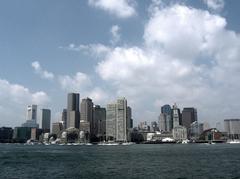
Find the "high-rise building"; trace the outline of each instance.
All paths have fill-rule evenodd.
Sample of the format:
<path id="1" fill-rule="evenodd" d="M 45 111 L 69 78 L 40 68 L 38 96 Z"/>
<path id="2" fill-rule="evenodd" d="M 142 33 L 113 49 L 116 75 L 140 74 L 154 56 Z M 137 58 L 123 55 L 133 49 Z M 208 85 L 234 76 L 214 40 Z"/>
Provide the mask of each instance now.
<path id="1" fill-rule="evenodd" d="M 63 128 L 66 129 L 67 127 L 67 109 L 63 109 L 62 114 Z"/>
<path id="2" fill-rule="evenodd" d="M 77 93 L 69 93 L 68 96 L 67 114 L 67 128 L 73 127 L 75 128 L 79 128 L 80 117 L 79 104 L 79 94 Z"/>
<path id="3" fill-rule="evenodd" d="M 127 109 L 127 129 L 133 128 L 132 127 L 132 123 L 131 125 L 132 121 L 132 111 L 131 107 L 128 106 Z"/>
<path id="4" fill-rule="evenodd" d="M 148 132 L 150 131 L 150 127 L 147 122 L 148 121 L 143 121 L 145 122 L 140 122 L 138 126 L 138 129 L 139 131 Z"/>
<path id="5" fill-rule="evenodd" d="M 156 121 L 152 121 L 154 122 L 151 122 L 150 131 L 152 132 L 159 131 L 159 129 L 158 125 Z"/>
<path id="6" fill-rule="evenodd" d="M 52 134 L 54 134 L 59 135 L 61 130 L 63 130 L 63 123 L 61 122 L 55 122 L 53 123 L 52 124 Z"/>
<path id="7" fill-rule="evenodd" d="M 84 98 L 86 99 L 82 99 L 81 103 L 81 107 L 79 108 L 81 108 L 80 112 L 81 110 L 81 115 L 80 119 L 81 117 L 80 123 L 81 125 L 82 123 L 82 128 L 80 124 L 80 129 L 80 130 L 85 132 L 89 132 L 91 139 L 94 134 L 91 132 L 94 130 L 93 117 L 93 104 L 92 99 L 88 98 Z"/>
<path id="8" fill-rule="evenodd" d="M 176 103 L 173 105 L 172 113 L 173 115 L 173 128 L 178 127 L 180 125 L 181 125 L 180 119 L 181 121 L 181 116 L 180 109 L 178 109 Z"/>
<path id="9" fill-rule="evenodd" d="M 160 131 L 165 132 L 171 132 L 173 127 L 172 112 L 171 106 L 167 104 L 161 107 L 161 113 L 159 117 L 159 127 Z"/>
<path id="10" fill-rule="evenodd" d="M 170 105 L 167 104 L 161 107 L 161 113 L 169 115 L 172 115 L 172 110 Z"/>
<path id="11" fill-rule="evenodd" d="M 165 132 L 166 130 L 166 114 L 162 113 L 160 113 L 159 120 L 158 121 L 159 125 L 159 129 L 161 132 Z"/>
<path id="12" fill-rule="evenodd" d="M 106 134 L 107 140 L 114 140 L 115 142 L 116 138 L 116 126 L 117 110 L 117 106 L 114 102 L 113 104 L 107 104 L 106 113 Z"/>
<path id="13" fill-rule="evenodd" d="M 100 105 L 96 105 L 95 107 L 94 105 L 93 112 L 93 118 L 92 131 L 92 135 L 93 135 L 100 138 L 101 140 L 105 140 L 106 134 L 106 109 L 101 107 Z"/>
<path id="14" fill-rule="evenodd" d="M 182 125 L 186 127 L 188 129 L 189 129 L 192 123 L 196 121 L 197 121 L 197 109 L 190 107 L 186 108 L 184 108 L 182 112 Z"/>
<path id="15" fill-rule="evenodd" d="M 37 123 L 37 105 L 29 105 L 27 108 L 27 117 L 26 122 L 22 124 L 22 127 L 29 127 L 38 128 L 39 126 Z"/>
<path id="16" fill-rule="evenodd" d="M 117 102 L 117 113 L 116 130 L 116 141 L 127 141 L 127 100 L 124 98 L 120 99 L 118 99 Z"/>
<path id="17" fill-rule="evenodd" d="M 229 138 L 232 139 L 240 139 L 240 119 L 225 119 L 224 122 L 224 126 L 225 130 L 227 133 Z"/>
<path id="18" fill-rule="evenodd" d="M 51 118 L 51 110 L 49 109 L 42 109 L 42 128 L 44 132 L 50 132 L 50 128 Z"/>
<path id="19" fill-rule="evenodd" d="M 84 98 L 86 99 L 82 99 L 81 104 L 81 121 L 87 121 L 90 123 L 90 127 L 93 121 L 93 104 L 92 99 L 88 98 Z M 91 129 L 90 130 L 91 132 Z"/>
<path id="20" fill-rule="evenodd" d="M 127 120 L 131 118 L 130 116 L 128 117 L 131 113 L 127 112 L 127 100 L 124 98 L 120 98 L 122 99 L 118 99 L 116 103 L 110 104 L 107 105 L 106 116 L 106 129 L 107 139 L 118 141 L 127 141 L 129 140 L 128 135 L 127 125 Z M 130 122 L 129 125 L 130 127 Z"/>

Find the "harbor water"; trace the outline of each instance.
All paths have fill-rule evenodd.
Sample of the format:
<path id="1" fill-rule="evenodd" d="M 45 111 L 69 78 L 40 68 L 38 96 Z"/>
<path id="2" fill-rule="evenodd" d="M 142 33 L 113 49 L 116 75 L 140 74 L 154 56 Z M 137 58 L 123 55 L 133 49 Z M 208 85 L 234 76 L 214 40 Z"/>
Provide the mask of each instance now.
<path id="1" fill-rule="evenodd" d="M 107 179 L 148 179 L 163 178 L 176 179 L 174 178 L 183 179 L 199 179 L 197 178 L 205 179 L 210 178 L 214 179 L 219 178 L 233 179 L 240 178 L 240 144 L 214 144 L 216 145 L 203 144 L 144 144 L 108 146 L 88 145 L 90 146 L 58 145 L 51 145 L 47 146 L 43 145 L 4 144 L 0 144 L 0 178 L 56 178 Z"/>

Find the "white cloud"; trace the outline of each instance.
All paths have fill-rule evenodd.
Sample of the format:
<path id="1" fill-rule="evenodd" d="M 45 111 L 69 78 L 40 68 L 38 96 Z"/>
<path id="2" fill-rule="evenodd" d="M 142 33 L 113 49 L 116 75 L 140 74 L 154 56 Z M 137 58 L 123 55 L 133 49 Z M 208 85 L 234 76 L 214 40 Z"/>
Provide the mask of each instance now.
<path id="1" fill-rule="evenodd" d="M 96 70 L 102 79 L 111 84 L 111 88 L 115 90 L 115 96 L 126 96 L 129 100 L 134 109 L 137 118 L 142 120 L 140 116 L 147 116 L 149 110 L 160 112 L 159 107 L 160 104 L 168 103 L 172 104 L 176 102 L 180 104 L 180 107 L 189 106 L 194 106 L 198 108 L 200 120 L 222 120 L 227 117 L 240 117 L 238 110 L 240 106 L 236 99 L 240 98 L 239 90 L 240 84 L 236 82 L 240 80 L 240 39 L 239 35 L 232 31 L 226 29 L 226 19 L 218 15 L 213 15 L 207 11 L 188 7 L 184 5 L 175 4 L 167 7 L 156 9 L 156 11 L 150 15 L 150 19 L 146 24 L 143 38 L 144 46 L 126 47 L 116 47 L 106 53 L 102 59 L 98 64 Z"/>
<path id="2" fill-rule="evenodd" d="M 12 84 L 7 81 L 8 80 L 0 79 L 0 102 L 1 106 L 0 121 L 1 125 L 9 126 L 13 126 L 20 125 L 25 121 L 26 117 L 26 106 L 30 104 L 44 105 L 48 103 L 49 103 L 50 99 L 48 95 L 45 92 L 41 91 L 36 92 L 32 92 L 27 88 L 21 85 L 17 84 Z"/>
<path id="3" fill-rule="evenodd" d="M 120 41 L 121 39 L 120 31 L 120 27 L 117 25 L 113 25 L 110 30 L 110 32 L 112 36 L 112 38 L 110 42 L 114 45 Z"/>
<path id="4" fill-rule="evenodd" d="M 106 91 L 108 90 L 103 90 L 103 89 L 94 85 L 93 84 L 91 78 L 86 74 L 81 72 L 77 72 L 74 76 L 64 75 L 66 76 L 59 76 L 59 82 L 63 90 L 67 91 L 68 92 L 73 92 L 80 93 L 82 99 L 88 97 L 92 99 L 95 104 L 106 104 L 111 95 Z"/>
<path id="5" fill-rule="evenodd" d="M 63 89 L 69 92 L 80 92 L 84 90 L 89 86 L 91 85 L 91 80 L 87 74 L 79 72 L 77 72 L 73 77 L 66 75 L 63 76 L 59 76 L 59 82 L 62 88 Z"/>
<path id="6" fill-rule="evenodd" d="M 84 54 L 93 56 L 94 57 L 101 57 L 101 56 L 106 54 L 107 53 L 111 50 L 111 48 L 106 46 L 102 44 L 90 44 L 86 45 L 80 44 L 82 45 L 76 45 L 73 43 L 70 44 L 66 47 L 59 47 L 59 48 L 71 51 L 79 52 L 83 52 Z"/>
<path id="7" fill-rule="evenodd" d="M 213 10 L 220 11 L 224 8 L 225 3 L 224 0 L 203 0 L 203 1 L 208 7 L 209 8 Z"/>
<path id="8" fill-rule="evenodd" d="M 31 62 L 33 63 L 31 64 L 36 74 L 39 74 L 41 78 L 50 80 L 54 79 L 54 74 L 45 70 L 43 70 L 39 62 L 37 61 L 33 61 L 35 62 Z"/>
<path id="9" fill-rule="evenodd" d="M 118 17 L 119 18 L 127 18 L 132 16 L 136 14 L 135 8 L 136 2 L 135 0 L 88 0 L 89 5 L 103 10 L 109 12 L 109 13 L 114 15 Z"/>
<path id="10" fill-rule="evenodd" d="M 92 101 L 96 104 L 104 104 L 104 105 L 111 99 L 110 94 L 105 91 L 99 87 L 96 87 L 92 89 L 92 90 L 84 92 L 83 95 L 87 97 L 89 97 L 94 100 Z"/>

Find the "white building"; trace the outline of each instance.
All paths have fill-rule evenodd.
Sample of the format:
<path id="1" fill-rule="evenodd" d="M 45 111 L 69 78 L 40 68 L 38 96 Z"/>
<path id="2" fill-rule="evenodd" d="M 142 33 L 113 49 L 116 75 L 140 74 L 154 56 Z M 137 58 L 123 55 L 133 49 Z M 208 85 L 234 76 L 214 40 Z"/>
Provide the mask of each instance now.
<path id="1" fill-rule="evenodd" d="M 128 129 L 128 124 L 127 120 L 130 118 L 127 115 L 127 100 L 124 98 L 120 98 L 122 99 L 118 99 L 116 103 L 110 104 L 107 105 L 106 114 L 106 135 L 108 140 L 112 140 L 120 142 L 129 141 L 128 132 L 127 127 Z"/>
<path id="2" fill-rule="evenodd" d="M 26 115 L 27 117 L 26 122 L 22 124 L 22 127 L 27 127 L 38 128 L 39 126 L 37 123 L 37 105 L 29 105 L 27 108 L 27 115 Z"/>
<path id="3" fill-rule="evenodd" d="M 240 139 L 240 119 L 225 119 L 224 122 L 224 126 L 225 130 L 228 134 L 229 138 L 234 139 Z"/>
<path id="4" fill-rule="evenodd" d="M 176 102 L 173 106 L 173 128 L 178 127 L 180 124 L 180 111 L 177 107 Z"/>
<path id="5" fill-rule="evenodd" d="M 173 129 L 173 138 L 176 140 L 186 140 L 187 138 L 187 131 L 186 127 L 182 126 L 178 125 L 180 126 L 178 126 L 174 128 Z"/>

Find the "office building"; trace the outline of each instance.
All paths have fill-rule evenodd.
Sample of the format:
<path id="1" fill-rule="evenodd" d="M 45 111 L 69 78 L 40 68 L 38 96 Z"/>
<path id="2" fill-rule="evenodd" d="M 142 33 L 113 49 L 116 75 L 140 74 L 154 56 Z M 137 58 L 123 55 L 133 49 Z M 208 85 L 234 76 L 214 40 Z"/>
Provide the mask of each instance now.
<path id="1" fill-rule="evenodd" d="M 67 109 L 63 109 L 62 113 L 62 117 L 63 127 L 65 130 L 67 127 Z"/>
<path id="2" fill-rule="evenodd" d="M 42 109 L 42 128 L 45 134 L 45 132 L 50 132 L 51 117 L 51 110 L 49 109 Z"/>
<path id="3" fill-rule="evenodd" d="M 192 123 L 196 121 L 197 121 L 197 109 L 190 107 L 186 108 L 184 108 L 182 112 L 182 125 L 186 127 L 188 129 L 189 129 Z"/>
<path id="4" fill-rule="evenodd" d="M 37 123 L 37 105 L 29 105 L 27 108 L 27 117 L 26 122 L 22 124 L 22 127 L 27 127 L 38 128 L 39 126 Z"/>
<path id="5" fill-rule="evenodd" d="M 117 112 L 116 129 L 116 141 L 127 141 L 127 100 L 124 98 L 120 99 L 118 99 L 117 102 Z"/>
<path id="6" fill-rule="evenodd" d="M 15 127 L 13 133 L 13 141 L 16 142 L 20 143 L 24 143 L 29 139 L 31 138 L 31 127 Z"/>
<path id="7" fill-rule="evenodd" d="M 112 104 L 108 104 L 107 106 L 106 115 L 106 129 L 107 139 L 116 141 L 121 142 L 127 141 L 130 140 L 129 137 L 127 127 L 128 127 L 127 120 L 128 119 L 132 118 L 127 116 L 131 114 L 132 113 L 128 113 L 127 110 L 127 100 L 124 98 L 120 98 L 122 99 L 117 99 L 117 102 Z"/>
<path id="8" fill-rule="evenodd" d="M 93 119 L 92 134 L 97 137 L 101 140 L 105 140 L 106 136 L 106 109 L 100 106 L 101 105 L 96 105 L 95 107 L 94 105 L 93 112 Z"/>
<path id="9" fill-rule="evenodd" d="M 117 110 L 117 106 L 114 102 L 113 104 L 107 104 L 106 113 L 106 134 L 107 140 L 111 140 L 115 141 L 116 139 L 116 126 Z"/>
<path id="10" fill-rule="evenodd" d="M 161 107 L 161 114 L 159 116 L 158 120 L 159 130 L 162 132 L 171 132 L 173 127 L 172 112 L 171 106 L 167 104 Z"/>
<path id="11" fill-rule="evenodd" d="M 127 129 L 129 129 L 133 127 L 132 124 L 132 111 L 131 107 L 128 106 L 127 109 Z"/>
<path id="12" fill-rule="evenodd" d="M 79 128 L 80 117 L 79 104 L 79 94 L 77 93 L 70 93 L 68 94 L 67 107 L 67 128 L 73 127 L 75 128 Z"/>
<path id="13" fill-rule="evenodd" d="M 138 130 L 141 131 L 146 132 L 150 132 L 150 127 L 147 123 L 147 121 L 143 121 L 145 122 L 140 122 L 138 126 Z"/>
<path id="14" fill-rule="evenodd" d="M 173 138 L 178 141 L 178 140 L 182 141 L 180 140 L 186 140 L 187 138 L 187 131 L 186 127 L 179 125 L 173 128 Z"/>
<path id="15" fill-rule="evenodd" d="M 88 132 L 93 133 L 91 132 L 95 130 L 94 129 L 93 112 L 93 104 L 92 99 L 88 98 L 84 99 L 82 99 L 81 104 L 81 111 L 80 109 L 81 115 L 81 124 L 84 124 L 88 122 L 90 127 L 90 129 L 87 129 Z M 80 129 L 83 130 L 83 128 Z M 85 132 L 86 129 L 84 129 Z"/>
<path id="16" fill-rule="evenodd" d="M 154 122 L 151 122 L 150 131 L 152 132 L 159 131 L 159 129 L 158 125 L 156 121 L 152 121 Z"/>
<path id="17" fill-rule="evenodd" d="M 240 139 L 240 119 L 225 119 L 224 122 L 224 126 L 225 132 L 227 132 L 229 138 L 232 139 Z"/>
<path id="18" fill-rule="evenodd" d="M 53 123 L 52 124 L 52 132 L 51 133 L 53 134 L 60 135 L 60 131 L 64 130 L 63 129 L 63 123 L 61 122 L 55 122 Z"/>
<path id="19" fill-rule="evenodd" d="M 10 143 L 12 141 L 13 135 L 13 129 L 9 127 L 1 127 L 0 130 L 0 143 Z"/>
<path id="20" fill-rule="evenodd" d="M 181 126 L 181 116 L 180 109 L 178 109 L 176 103 L 173 105 L 172 113 L 173 117 L 173 128 L 178 127 L 180 124 Z"/>

